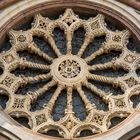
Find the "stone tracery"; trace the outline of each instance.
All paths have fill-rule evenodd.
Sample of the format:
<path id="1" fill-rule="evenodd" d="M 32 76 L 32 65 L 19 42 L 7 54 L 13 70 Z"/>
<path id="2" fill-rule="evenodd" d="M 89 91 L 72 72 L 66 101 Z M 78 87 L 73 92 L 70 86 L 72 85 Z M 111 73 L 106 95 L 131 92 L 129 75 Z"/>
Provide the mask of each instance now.
<path id="1" fill-rule="evenodd" d="M 26 116 L 29 120 L 30 127 L 34 130 L 42 133 L 46 132 L 53 127 L 57 128 L 61 136 L 65 138 L 70 138 L 77 137 L 79 133 L 84 129 L 90 129 L 94 133 L 101 133 L 106 131 L 109 129 L 111 117 L 112 118 L 116 116 L 122 117 L 126 117 L 134 111 L 134 110 L 130 104 L 129 99 L 130 94 L 134 94 L 128 92 L 127 89 L 133 89 L 137 86 L 138 82 L 134 82 L 137 84 L 131 84 L 131 80 L 139 81 L 132 66 L 139 60 L 139 55 L 131 52 L 126 47 L 130 33 L 126 30 L 113 32 L 106 28 L 103 15 L 99 15 L 94 18 L 91 18 L 87 20 L 83 20 L 73 13 L 72 9 L 67 9 L 63 16 L 56 20 L 52 20 L 45 18 L 40 15 L 36 15 L 35 20 L 31 29 L 27 31 L 11 31 L 10 36 L 12 45 L 12 49 L 8 52 L 3 53 L 0 58 L 5 70 L 0 82 L 3 89 L 8 88 L 8 93 L 10 97 L 9 103 L 7 104 L 6 111 L 10 114 L 14 116 L 22 116 Z M 67 106 L 65 112 L 65 117 L 56 122 L 55 122 L 51 116 L 52 111 L 56 101 L 63 89 L 67 89 Z M 87 111 L 87 117 L 85 121 L 81 121 L 74 115 L 72 103 L 72 93 L 74 89 L 76 89 L 84 103 Z M 57 84 L 57 88 L 49 102 L 44 108 L 43 110 L 36 112 L 30 112 L 30 108 L 32 103 L 36 101 L 44 92 L 48 90 Z M 17 87 L 25 85 L 41 79 L 51 79 L 48 83 L 41 88 L 34 92 L 31 92 L 24 96 L 20 96 L 15 94 Z M 72 47 L 71 43 L 73 34 L 75 30 L 82 26 L 85 29 L 86 33 L 84 42 L 79 51 L 77 56 L 72 55 Z M 25 76 L 16 77 L 9 72 L 18 67 L 22 69 L 29 67 L 33 67 L 38 69 L 42 69 L 52 71 L 47 74 L 38 75 L 34 77 L 23 77 Z M 67 53 L 63 58 L 63 55 L 57 47 L 53 38 L 53 30 L 57 27 L 61 28 L 65 32 L 67 43 Z M 56 64 L 54 59 L 48 55 L 38 48 L 35 44 L 32 39 L 33 35 L 41 36 L 49 42 L 53 50 L 58 57 Z M 107 93 L 97 88 L 89 82 L 90 78 L 92 80 L 96 80 L 118 86 L 124 91 L 123 95 L 114 96 L 112 93 Z M 97 109 L 95 104 L 91 103 L 89 99 L 86 96 L 82 88 L 82 85 L 86 87 L 96 94 L 101 97 L 103 101 L 107 103 L 109 107 L 109 111 L 101 111 Z M 91 73 L 92 70 L 97 70 L 106 69 L 109 68 L 122 68 L 130 72 L 126 75 L 121 77 L 116 78 L 101 76 Z M 106 35 L 106 42 L 102 44 L 102 47 L 91 55 L 87 57 L 83 60 L 82 56 L 86 48 L 91 41 L 96 37 Z M 92 65 L 92 66 L 87 63 L 93 60 L 100 55 L 104 53 L 108 53 L 112 50 L 118 50 L 122 52 L 121 56 L 107 63 L 103 64 Z M 52 62 L 52 65 L 46 65 L 30 62 L 19 57 L 17 54 L 18 51 L 22 51 L 27 50 L 41 57 L 47 61 Z M 70 73 L 70 75 L 62 70 L 65 69 L 65 63 L 63 67 L 63 63 L 69 62 L 69 57 L 74 58 L 72 66 L 75 73 L 77 74 Z M 56 70 L 60 70 L 60 75 L 67 79 L 62 80 L 57 74 Z M 82 75 L 78 74 L 82 71 Z M 132 74 L 134 77 L 133 79 Z M 81 76 L 77 77 L 79 75 Z"/>

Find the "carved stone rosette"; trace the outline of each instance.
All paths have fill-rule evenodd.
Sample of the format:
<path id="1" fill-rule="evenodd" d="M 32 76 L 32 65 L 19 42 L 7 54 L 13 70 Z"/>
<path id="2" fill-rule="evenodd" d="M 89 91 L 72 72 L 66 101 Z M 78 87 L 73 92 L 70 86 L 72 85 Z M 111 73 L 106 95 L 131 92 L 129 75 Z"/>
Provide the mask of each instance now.
<path id="1" fill-rule="evenodd" d="M 92 17 L 86 20 L 82 19 L 75 15 L 72 9 L 66 9 L 65 13 L 55 20 L 51 20 L 39 14 L 34 17 L 34 21 L 32 25 L 32 28 L 26 31 L 18 31 L 12 30 L 9 32 L 10 40 L 12 47 L 9 51 L 3 52 L 0 56 L 0 63 L 4 72 L 0 79 L 0 94 L 7 94 L 9 98 L 5 111 L 12 116 L 17 117 L 25 116 L 29 120 L 29 124 L 32 130 L 36 132 L 45 133 L 52 129 L 56 129 L 59 131 L 59 135 L 67 139 L 71 139 L 79 136 L 82 130 L 91 130 L 93 134 L 101 133 L 107 131 L 111 125 L 111 119 L 115 117 L 125 118 L 135 110 L 130 99 L 131 95 L 139 94 L 139 89 L 138 85 L 140 81 L 135 71 L 140 65 L 140 55 L 127 49 L 127 45 L 130 34 L 129 30 L 117 31 L 112 31 L 107 28 L 104 19 L 104 15 L 99 14 L 95 17 Z M 54 120 L 51 115 L 55 104 L 63 89 L 67 91 L 67 104 L 64 117 L 57 121 Z M 73 90 L 76 90 L 81 98 L 85 106 L 87 114 L 86 120 L 82 121 L 75 116 L 72 102 Z M 40 110 L 33 112 L 30 111 L 31 105 L 36 102 L 37 99 L 53 86 L 57 86 L 56 90 L 49 101 L 42 110 Z M 74 31 L 81 27 L 83 27 L 85 31 L 85 38 L 81 47 L 76 55 L 72 55 L 72 40 Z M 67 43 L 66 42 L 67 54 L 62 54 L 58 48 L 53 37 L 53 30 L 57 27 L 64 31 Z M 19 87 L 44 79 L 48 79 L 48 83 L 34 92 L 29 92 L 25 95 L 21 95 L 15 94 Z M 85 92 L 83 91 L 82 86 L 86 87 L 103 100 L 108 106 L 108 111 L 102 111 L 97 109 L 95 104 L 92 103 L 87 97 Z M 47 74 L 42 74 L 32 77 L 26 77 L 22 75 L 18 77 L 10 72 L 17 68 L 23 69 L 28 68 L 34 68 L 49 71 Z M 108 93 L 97 88 L 90 80 L 95 80 L 115 86 L 120 87 L 124 94 L 114 96 L 112 93 Z M 100 36 L 106 36 L 106 40 L 99 49 L 85 58 L 81 57 L 91 41 Z M 55 59 L 50 56 L 37 47 L 33 40 L 33 36 L 43 37 L 50 45 L 52 49 L 57 56 Z M 121 68 L 128 72 L 126 75 L 119 77 L 112 77 L 97 75 L 90 72 L 94 70 L 101 70 L 109 68 L 117 69 Z M 94 61 L 97 57 L 105 53 L 109 53 L 113 50 L 122 52 L 120 56 L 104 64 L 99 64 L 89 65 L 89 61 Z M 20 57 L 17 52 L 26 50 L 39 56 L 49 63 L 48 65 L 39 64 L 34 62 L 31 62 Z"/>

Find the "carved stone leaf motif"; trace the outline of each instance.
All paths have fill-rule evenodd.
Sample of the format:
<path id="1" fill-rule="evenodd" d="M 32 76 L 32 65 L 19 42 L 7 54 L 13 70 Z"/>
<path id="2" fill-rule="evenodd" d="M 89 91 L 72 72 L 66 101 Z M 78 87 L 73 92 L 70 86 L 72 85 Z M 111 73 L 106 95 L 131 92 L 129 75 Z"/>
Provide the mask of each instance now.
<path id="1" fill-rule="evenodd" d="M 45 114 L 42 114 L 38 115 L 34 118 L 36 118 L 36 125 L 38 125 L 42 124 L 42 123 L 47 121 Z"/>
<path id="2" fill-rule="evenodd" d="M 24 108 L 24 103 L 25 99 L 22 99 L 18 98 L 20 99 L 16 98 L 14 99 L 14 103 L 12 107 L 15 108 L 20 108 L 20 109 Z"/>
<path id="3" fill-rule="evenodd" d="M 127 63 L 132 63 L 136 60 L 136 56 L 130 55 L 130 54 L 125 57 L 125 61 L 129 62 Z"/>
<path id="4" fill-rule="evenodd" d="M 131 87 L 138 84 L 138 81 L 134 79 L 136 78 L 131 77 L 129 79 L 125 80 L 128 86 Z"/>
<path id="5" fill-rule="evenodd" d="M 0 83 L 8 87 L 9 89 L 11 85 L 14 81 L 14 79 L 8 76 L 4 77 L 6 78 Z"/>
<path id="6" fill-rule="evenodd" d="M 3 56 L 3 60 L 8 63 L 11 63 L 14 59 L 14 57 L 10 54 Z"/>
<path id="7" fill-rule="evenodd" d="M 127 101 L 129 100 L 127 95 L 131 95 L 134 93 L 128 93 L 126 84 L 131 88 L 139 82 L 132 77 L 126 80 L 125 81 L 125 76 L 119 77 L 102 76 L 91 73 L 92 70 L 101 70 L 111 68 L 115 69 L 122 68 L 129 71 L 128 76 L 132 71 L 132 65 L 138 57 L 135 57 L 135 53 L 132 52 L 133 55 L 129 55 L 127 45 L 130 33 L 128 30 L 120 31 L 110 31 L 106 26 L 103 15 L 98 15 L 87 20 L 80 19 L 77 15 L 75 15 L 72 9 L 66 9 L 65 13 L 55 20 L 51 20 L 40 15 L 36 15 L 31 29 L 26 31 L 17 31 L 11 30 L 9 34 L 12 46 L 10 53 L 2 58 L 6 63 L 2 64 L 9 70 L 5 72 L 7 75 L 0 83 L 10 88 L 9 93 L 11 97 L 7 106 L 9 113 L 15 112 L 15 108 L 21 109 L 22 113 L 19 112 L 18 117 L 22 116 L 24 114 L 29 120 L 30 127 L 35 131 L 42 133 L 56 127 L 58 128 L 59 134 L 65 138 L 71 139 L 79 135 L 81 131 L 86 129 L 90 130 L 94 133 L 99 133 L 107 131 L 109 129 L 108 124 L 110 122 L 110 118 L 116 117 L 117 114 L 121 114 L 126 117 L 131 113 L 130 105 Z M 67 105 L 65 109 L 65 116 L 56 122 L 53 118 L 52 114 L 55 104 L 63 90 L 67 90 Z M 73 90 L 77 91 L 85 106 L 87 115 L 86 120 L 82 121 L 77 118 L 73 109 Z M 76 55 L 72 55 L 72 40 L 74 31 L 83 26 L 86 33 L 84 42 Z M 66 43 L 67 52 L 65 55 L 61 53 L 54 40 L 52 33 L 56 26 L 63 30 L 66 36 L 67 45 Z M 13 96 L 20 86 L 25 86 L 41 80 L 47 80 L 47 83 L 42 87 L 33 92 L 32 91 L 28 92 L 24 98 L 16 98 L 20 95 Z M 97 81 L 113 85 L 113 86 L 120 87 L 124 92 L 121 98 L 117 97 L 109 93 L 97 88 L 94 84 L 89 82 L 89 80 Z M 10 75 L 12 70 L 17 68 L 23 69 L 28 68 L 35 68 L 39 70 L 45 70 L 49 72 L 46 74 L 39 74 L 35 76 L 21 76 L 11 79 L 8 75 Z M 112 61 L 102 64 L 89 65 L 89 62 L 92 61 L 99 56 L 105 53 L 110 53 L 111 50 L 118 50 L 125 53 Z M 47 104 L 45 104 L 43 109 L 35 112 L 31 112 L 30 109 L 33 103 L 37 102 L 37 99 L 48 91 L 55 86 L 57 87 L 55 91 Z M 91 41 L 96 37 L 102 36 L 106 35 L 106 40 L 97 51 L 94 52 L 85 58 L 81 57 Z M 100 111 L 95 104 L 90 101 L 83 89 L 83 85 L 103 100 L 108 106 L 109 111 Z M 47 41 L 57 57 L 55 59 L 47 54 L 36 45 L 33 39 L 33 36 L 43 37 L 45 41 Z M 31 53 L 42 58 L 45 61 L 50 62 L 46 64 L 41 64 L 29 61 L 20 57 L 17 53 L 19 51 L 23 51 L 26 50 Z M 26 97 L 26 102 L 30 103 L 30 105 L 25 103 L 25 99 Z M 10 86 L 14 82 L 15 86 Z M 25 111 L 26 104 L 28 106 Z M 66 118 L 70 115 L 69 119 Z M 11 61 L 13 65 L 10 65 Z"/>
<path id="8" fill-rule="evenodd" d="M 97 114 L 96 113 L 93 117 L 93 120 L 92 121 L 100 125 L 104 124 L 103 123 L 103 120 L 104 116 Z"/>

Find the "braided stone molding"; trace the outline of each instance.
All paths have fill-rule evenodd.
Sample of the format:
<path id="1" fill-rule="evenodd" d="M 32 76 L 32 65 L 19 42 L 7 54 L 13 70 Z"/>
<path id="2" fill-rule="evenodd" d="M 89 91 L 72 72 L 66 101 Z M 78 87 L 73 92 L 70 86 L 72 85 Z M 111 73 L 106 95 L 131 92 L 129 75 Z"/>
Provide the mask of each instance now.
<path id="1" fill-rule="evenodd" d="M 44 133 L 53 128 L 59 130 L 59 135 L 67 139 L 71 139 L 79 136 L 81 131 L 85 129 L 91 130 L 95 134 L 104 132 L 108 130 L 111 124 L 110 120 L 115 117 L 123 118 L 134 112 L 134 108 L 130 100 L 130 96 L 139 94 L 139 79 L 135 71 L 140 65 L 140 58 L 138 54 L 127 49 L 127 45 L 130 34 L 129 30 L 117 31 L 112 31 L 107 28 L 104 20 L 104 16 L 100 14 L 95 17 L 92 17 L 87 20 L 80 19 L 77 14 L 76 16 L 72 9 L 66 9 L 65 13 L 55 20 L 51 20 L 39 14 L 35 16 L 32 28 L 26 31 L 18 31 L 12 30 L 9 32 L 10 40 L 12 47 L 9 51 L 1 53 L 0 57 L 1 67 L 3 68 L 4 72 L 0 80 L 0 94 L 5 94 L 9 96 L 9 101 L 7 104 L 5 111 L 10 115 L 18 118 L 24 116 L 28 118 L 31 129 L 36 132 Z M 51 115 L 56 101 L 64 89 L 67 90 L 67 106 L 65 110 L 65 116 L 58 121 L 54 121 Z M 85 106 L 87 113 L 86 120 L 82 121 L 77 118 L 74 113 L 72 103 L 73 90 L 77 90 Z M 35 112 L 30 112 L 31 105 L 43 94 L 53 86 L 57 86 L 57 88 L 49 102 L 45 105 L 43 109 Z M 76 56 L 72 54 L 72 47 L 71 43 L 74 32 L 80 27 L 83 27 L 86 32 L 84 42 Z M 30 92 L 23 96 L 15 94 L 19 87 L 27 85 L 29 83 L 47 78 L 49 82 L 41 88 L 34 92 L 35 93 Z M 62 54 L 56 45 L 53 36 L 53 30 L 58 27 L 65 32 L 67 44 L 67 55 Z M 95 104 L 91 103 L 84 92 L 82 86 L 86 87 L 101 98 L 108 106 L 109 111 L 102 111 L 97 109 Z M 54 59 L 38 48 L 33 41 L 33 36 L 40 36 L 47 40 L 58 58 Z M 115 96 L 111 93 L 107 93 L 99 89 L 93 84 L 89 82 L 90 79 L 110 84 L 121 88 L 124 94 Z M 89 43 L 97 37 L 104 36 L 106 36 L 106 40 L 102 45 L 100 49 L 84 59 L 82 56 Z M 10 72 L 17 68 L 23 69 L 28 68 L 34 68 L 49 71 L 47 74 L 41 74 L 34 77 L 27 77 L 23 76 L 17 77 Z M 107 63 L 101 64 L 89 65 L 88 63 L 104 53 L 110 53 L 111 50 L 121 51 L 121 55 L 118 57 Z M 117 69 L 121 68 L 127 71 L 128 73 L 121 77 L 113 77 L 101 76 L 91 73 L 92 70 L 101 70 L 109 68 Z M 41 57 L 46 61 L 51 63 L 49 66 L 28 61 L 20 57 L 17 53 L 19 51 L 23 51 L 27 50 L 32 53 Z"/>

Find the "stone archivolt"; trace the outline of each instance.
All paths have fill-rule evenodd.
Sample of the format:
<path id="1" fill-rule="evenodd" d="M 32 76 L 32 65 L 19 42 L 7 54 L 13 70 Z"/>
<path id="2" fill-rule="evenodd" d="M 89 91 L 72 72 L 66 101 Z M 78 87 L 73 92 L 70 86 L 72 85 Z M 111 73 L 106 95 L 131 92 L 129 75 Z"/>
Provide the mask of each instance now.
<path id="1" fill-rule="evenodd" d="M 1 91 L 0 94 L 6 94 L 10 97 L 5 110 L 12 116 L 17 117 L 26 116 L 29 120 L 29 124 L 32 130 L 37 132 L 44 133 L 51 129 L 57 129 L 60 136 L 70 139 L 79 136 L 81 131 L 85 130 L 91 130 L 93 134 L 100 133 L 107 131 L 111 124 L 111 119 L 115 117 L 125 118 L 135 110 L 130 100 L 131 95 L 139 94 L 139 80 L 135 72 L 139 66 L 140 60 L 139 54 L 132 52 L 127 49 L 127 45 L 130 34 L 129 30 L 117 31 L 111 31 L 106 26 L 103 15 L 98 15 L 87 20 L 81 19 L 70 9 L 66 9 L 65 13 L 56 20 L 50 20 L 49 18 L 43 17 L 39 14 L 35 16 L 35 19 L 32 25 L 32 28 L 26 31 L 18 31 L 12 30 L 9 32 L 10 40 L 12 47 L 9 51 L 2 53 L 0 57 L 1 66 L 4 71 L 0 79 L 0 87 Z M 56 101 L 63 89 L 67 90 L 67 105 L 65 111 L 65 116 L 58 121 L 54 121 L 51 115 Z M 73 90 L 76 90 L 84 103 L 87 113 L 87 118 L 83 121 L 79 120 L 74 114 L 72 102 Z M 53 86 L 57 86 L 57 88 L 50 100 L 44 107 L 43 109 L 35 112 L 30 112 L 31 105 L 42 95 Z M 81 27 L 83 27 L 86 32 L 84 41 L 76 56 L 72 54 L 72 38 L 75 30 Z M 25 95 L 20 95 L 14 94 L 20 86 L 24 86 L 35 81 L 41 80 L 48 78 L 49 82 L 41 88 L 33 92 L 29 92 Z M 65 32 L 67 44 L 67 55 L 62 54 L 56 45 L 53 35 L 53 30 L 58 27 Z M 101 111 L 97 109 L 95 104 L 91 103 L 81 87 L 84 86 L 91 90 L 94 94 L 98 95 L 108 106 L 108 111 Z M 90 79 L 110 84 L 121 88 L 125 94 L 116 96 L 111 93 L 107 93 L 99 89 L 93 84 L 89 82 Z M 54 59 L 38 48 L 33 40 L 33 36 L 40 36 L 47 40 L 58 58 Z M 28 68 L 35 68 L 50 71 L 46 74 L 41 74 L 34 77 L 27 77 L 23 76 L 17 77 L 10 72 L 18 68 L 23 69 Z M 106 36 L 106 40 L 99 49 L 84 59 L 82 56 L 89 43 L 96 37 L 102 36 Z M 101 54 L 108 53 L 113 50 L 120 51 L 122 52 L 120 56 L 107 63 L 90 65 L 88 63 L 96 58 Z M 102 76 L 91 73 L 92 70 L 101 70 L 111 68 L 116 69 L 121 68 L 129 72 L 127 74 L 120 77 L 112 77 Z M 28 61 L 20 57 L 17 53 L 19 51 L 23 51 L 27 50 L 32 53 L 41 57 L 46 61 L 51 63 L 50 65 L 40 64 Z"/>

